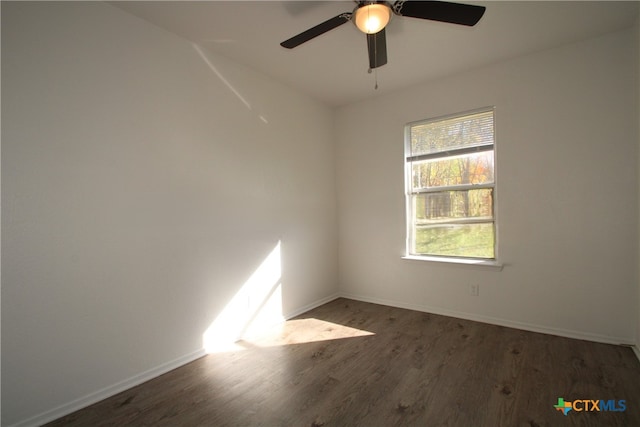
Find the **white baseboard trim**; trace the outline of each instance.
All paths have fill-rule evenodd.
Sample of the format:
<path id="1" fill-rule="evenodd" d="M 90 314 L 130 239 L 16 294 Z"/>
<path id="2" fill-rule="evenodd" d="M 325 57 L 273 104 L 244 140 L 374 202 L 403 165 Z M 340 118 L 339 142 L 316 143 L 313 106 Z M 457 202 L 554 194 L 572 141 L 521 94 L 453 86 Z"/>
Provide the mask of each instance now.
<path id="1" fill-rule="evenodd" d="M 112 385 L 96 391 L 67 403 L 15 424 L 11 427 L 33 427 L 40 426 L 105 399 L 150 380 L 193 361 L 206 355 L 206 353 L 201 349 L 141 373 Z"/>
<path id="2" fill-rule="evenodd" d="M 424 305 L 364 296 L 341 292 L 337 292 L 291 311 L 284 315 L 285 319 L 290 319 L 329 302 L 341 297 L 366 302 L 430 313 L 535 332 L 609 344 L 626 345 L 630 346 L 640 361 L 640 348 L 630 343 L 625 339 L 581 332 L 547 327 L 461 312 Z M 12 425 L 11 427 L 37 427 L 115 395 L 150 380 L 202 357 L 206 355 L 205 349 L 201 349 L 156 367 L 67 403 Z"/>
<path id="3" fill-rule="evenodd" d="M 91 393 L 87 395 L 12 425 L 11 427 L 37 427 L 72 413 L 115 395 L 150 380 L 202 357 L 207 354 L 204 349 L 201 349 L 136 375 L 130 378 Z M 340 297 L 340 293 L 335 293 L 298 308 L 284 315 L 285 319 L 290 319 L 336 299 Z"/>
<path id="4" fill-rule="evenodd" d="M 341 292 L 340 297 L 361 301 L 424 312 L 474 321 L 517 329 L 546 334 L 601 343 L 618 345 L 633 346 L 633 342 L 627 338 L 601 335 L 572 330 L 542 326 L 528 323 L 514 321 L 452 310 L 445 309 L 438 307 L 403 302 L 378 298 L 373 298 L 355 294 Z M 636 354 L 638 355 L 636 346 Z"/>
<path id="5" fill-rule="evenodd" d="M 341 294 L 338 292 L 335 293 L 328 296 L 315 301 L 302 307 L 296 309 L 290 312 L 285 314 L 283 317 L 287 320 L 291 319 L 306 312 L 325 304 L 334 300 L 341 297 Z"/>

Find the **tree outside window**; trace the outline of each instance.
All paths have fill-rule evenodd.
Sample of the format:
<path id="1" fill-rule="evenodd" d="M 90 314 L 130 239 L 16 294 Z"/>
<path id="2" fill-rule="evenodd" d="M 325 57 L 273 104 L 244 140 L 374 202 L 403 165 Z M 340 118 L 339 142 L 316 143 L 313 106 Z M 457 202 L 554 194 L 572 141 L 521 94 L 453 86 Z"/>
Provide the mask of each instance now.
<path id="1" fill-rule="evenodd" d="M 462 114 L 407 124 L 405 143 L 407 212 L 407 255 L 422 255 L 452 257 L 495 259 L 495 230 L 494 207 L 495 177 L 494 152 L 494 112 L 492 108 Z"/>

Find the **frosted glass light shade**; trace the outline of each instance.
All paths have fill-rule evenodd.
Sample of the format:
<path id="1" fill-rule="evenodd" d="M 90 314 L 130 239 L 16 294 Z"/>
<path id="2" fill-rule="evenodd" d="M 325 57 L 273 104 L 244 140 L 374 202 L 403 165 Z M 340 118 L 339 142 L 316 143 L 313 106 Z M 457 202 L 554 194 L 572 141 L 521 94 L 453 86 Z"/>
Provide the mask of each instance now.
<path id="1" fill-rule="evenodd" d="M 355 12 L 355 24 L 359 30 L 367 34 L 374 34 L 382 30 L 388 23 L 391 17 L 391 11 L 388 5 L 380 3 L 362 6 L 356 9 Z"/>

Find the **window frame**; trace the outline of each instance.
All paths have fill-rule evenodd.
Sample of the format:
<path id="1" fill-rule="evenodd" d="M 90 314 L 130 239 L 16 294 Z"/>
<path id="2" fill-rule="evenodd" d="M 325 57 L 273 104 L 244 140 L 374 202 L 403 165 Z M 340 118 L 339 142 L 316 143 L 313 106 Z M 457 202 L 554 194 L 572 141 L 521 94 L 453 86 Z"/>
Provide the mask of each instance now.
<path id="1" fill-rule="evenodd" d="M 498 262 L 499 257 L 498 246 L 497 191 L 497 161 L 496 114 L 494 105 L 406 123 L 404 130 L 405 206 L 405 252 L 404 259 L 442 262 L 495 267 L 502 269 L 502 264 Z M 493 258 L 473 257 L 454 255 L 442 255 L 413 253 L 413 231 L 414 227 L 412 197 L 419 194 L 429 193 L 433 194 L 452 191 L 477 190 L 480 189 L 492 189 L 492 220 L 455 219 L 445 222 L 451 224 L 474 223 L 491 223 L 493 234 Z M 431 153 L 411 156 L 411 132 L 413 127 L 420 125 L 458 118 L 462 119 L 465 117 L 487 112 L 491 113 L 493 124 L 493 139 L 491 144 L 463 147 Z M 487 151 L 493 151 L 493 182 L 478 184 L 461 184 L 436 187 L 429 189 L 422 188 L 418 190 L 413 190 L 413 173 L 412 166 L 414 162 L 428 160 L 453 158 L 457 156 L 476 153 Z"/>

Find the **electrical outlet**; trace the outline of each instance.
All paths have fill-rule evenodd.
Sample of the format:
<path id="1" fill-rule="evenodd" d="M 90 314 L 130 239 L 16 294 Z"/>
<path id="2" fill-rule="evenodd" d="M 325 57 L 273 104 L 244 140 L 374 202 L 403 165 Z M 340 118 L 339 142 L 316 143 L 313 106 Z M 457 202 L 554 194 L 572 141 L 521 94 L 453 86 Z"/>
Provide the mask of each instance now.
<path id="1" fill-rule="evenodd" d="M 477 284 L 470 284 L 469 287 L 469 292 L 471 296 L 479 296 L 479 285 Z"/>

